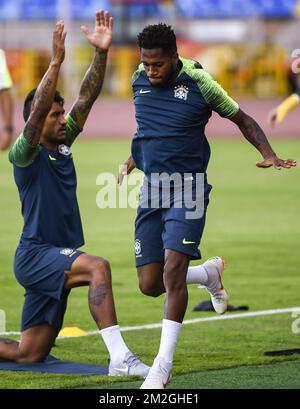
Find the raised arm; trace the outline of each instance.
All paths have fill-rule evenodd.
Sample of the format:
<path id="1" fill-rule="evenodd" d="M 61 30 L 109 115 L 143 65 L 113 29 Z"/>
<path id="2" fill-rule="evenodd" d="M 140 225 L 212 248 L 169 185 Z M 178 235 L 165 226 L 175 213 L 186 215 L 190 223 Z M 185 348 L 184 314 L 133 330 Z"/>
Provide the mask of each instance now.
<path id="1" fill-rule="evenodd" d="M 23 134 L 28 143 L 33 147 L 39 143 L 40 135 L 44 125 L 45 120 L 51 108 L 56 88 L 59 71 L 65 55 L 65 44 L 66 32 L 64 32 L 64 25 L 63 21 L 56 22 L 56 25 L 53 34 L 53 45 L 52 58 L 48 69 L 40 83 L 36 91 L 32 106 L 30 115 L 23 130 Z"/>
<path id="2" fill-rule="evenodd" d="M 268 141 L 266 136 L 263 131 L 258 124 L 253 118 L 246 114 L 240 109 L 234 116 L 230 118 L 239 128 L 246 139 L 260 152 L 264 159 L 263 161 L 256 164 L 257 167 L 263 168 L 267 168 L 273 166 L 277 169 L 286 168 L 290 168 L 296 166 L 296 161 L 291 159 L 285 160 L 279 159 L 276 154 L 271 147 Z"/>
<path id="3" fill-rule="evenodd" d="M 95 48 L 95 52 L 93 60 L 85 75 L 80 87 L 79 95 L 72 107 L 70 114 L 80 128 L 83 128 L 93 104 L 99 95 L 101 91 L 104 79 L 107 61 L 107 53 L 112 41 L 113 19 L 106 10 L 105 14 L 102 10 L 96 13 L 94 32 L 91 33 L 86 26 L 82 26 L 82 30 L 85 34 L 89 41 Z"/>

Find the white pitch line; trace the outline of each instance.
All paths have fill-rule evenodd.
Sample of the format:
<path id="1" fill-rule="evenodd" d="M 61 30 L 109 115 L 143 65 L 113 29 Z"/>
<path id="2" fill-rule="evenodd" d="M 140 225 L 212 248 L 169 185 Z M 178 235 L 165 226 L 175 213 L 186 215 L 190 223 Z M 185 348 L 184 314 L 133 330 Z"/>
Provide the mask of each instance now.
<path id="1" fill-rule="evenodd" d="M 300 306 L 298 307 L 292 307 L 284 309 L 274 309 L 257 311 L 245 313 L 230 314 L 218 316 L 211 317 L 199 318 L 188 320 L 184 320 L 183 323 L 185 325 L 194 324 L 204 322 L 224 320 L 244 318 L 252 317 L 273 315 L 280 314 L 296 312 L 300 312 Z M 121 327 L 121 331 L 124 332 L 153 329 L 159 328 L 163 327 L 161 323 L 155 323 L 153 324 L 148 324 L 136 326 L 131 326 Z M 20 335 L 20 332 L 0 332 L 0 335 Z M 90 331 L 86 331 L 88 336 L 95 335 L 99 334 L 99 330 L 94 330 Z M 71 336 L 69 337 L 61 336 L 56 339 L 61 339 L 78 338 L 78 336 Z"/>

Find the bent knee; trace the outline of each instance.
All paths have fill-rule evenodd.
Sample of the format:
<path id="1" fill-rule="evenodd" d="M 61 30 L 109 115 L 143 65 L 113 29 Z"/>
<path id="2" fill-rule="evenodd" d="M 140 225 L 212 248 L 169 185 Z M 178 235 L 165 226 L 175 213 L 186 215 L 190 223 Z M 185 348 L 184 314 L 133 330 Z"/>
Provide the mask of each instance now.
<path id="1" fill-rule="evenodd" d="M 33 353 L 25 354 L 19 353 L 21 354 L 17 354 L 15 362 L 18 363 L 29 363 L 27 364 L 35 363 L 39 363 L 45 361 L 47 354 L 41 353 Z"/>
<path id="2" fill-rule="evenodd" d="M 90 268 L 91 272 L 92 278 L 95 278 L 100 279 L 106 281 L 111 281 L 111 274 L 110 265 L 108 261 L 104 259 L 99 257 L 100 258 L 97 257 L 95 261 L 93 263 Z"/>
<path id="3" fill-rule="evenodd" d="M 150 283 L 140 282 L 139 285 L 140 291 L 145 295 L 153 297 L 157 297 L 164 293 L 164 288 L 162 284 L 161 285 L 153 284 L 155 283 Z"/>

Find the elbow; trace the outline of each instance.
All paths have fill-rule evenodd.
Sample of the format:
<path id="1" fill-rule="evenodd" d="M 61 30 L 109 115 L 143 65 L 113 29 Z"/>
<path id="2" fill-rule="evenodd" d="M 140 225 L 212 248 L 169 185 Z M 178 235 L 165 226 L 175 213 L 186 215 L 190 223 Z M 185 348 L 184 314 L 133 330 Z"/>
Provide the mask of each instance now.
<path id="1" fill-rule="evenodd" d="M 255 121 L 254 120 L 251 116 L 248 115 L 240 109 L 235 116 L 231 118 L 231 121 L 235 123 L 240 129 L 241 130 L 246 128 Z"/>

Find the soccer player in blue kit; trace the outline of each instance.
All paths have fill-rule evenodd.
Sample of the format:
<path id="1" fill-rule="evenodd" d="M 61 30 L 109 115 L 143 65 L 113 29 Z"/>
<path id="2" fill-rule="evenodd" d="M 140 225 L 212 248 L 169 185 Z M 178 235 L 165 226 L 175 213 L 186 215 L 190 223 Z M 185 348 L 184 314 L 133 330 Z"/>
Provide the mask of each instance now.
<path id="1" fill-rule="evenodd" d="M 132 141 L 132 154 L 122 167 L 119 176 L 119 182 L 136 167 L 145 173 L 145 181 L 141 191 L 135 227 L 135 253 L 140 289 L 146 295 L 156 297 L 161 294 L 166 293 L 160 345 L 158 353 L 141 389 L 163 389 L 171 377 L 174 352 L 187 305 L 188 297 L 187 284 L 196 283 L 206 287 L 209 293 L 216 312 L 223 313 L 227 310 L 228 297 L 220 279 L 225 265 L 220 257 L 213 257 L 200 266 L 189 267 L 190 259 L 200 259 L 199 246 L 205 223 L 205 215 L 211 188 L 207 181 L 206 172 L 210 156 L 210 148 L 205 135 L 205 127 L 213 111 L 235 123 L 240 129 L 245 138 L 261 153 L 263 160 L 256 165 L 262 168 L 274 167 L 278 169 L 289 168 L 296 165 L 295 161 L 279 159 L 268 142 L 264 133 L 255 120 L 243 112 L 239 106 L 209 74 L 197 62 L 179 57 L 177 52 L 176 37 L 171 27 L 164 24 L 148 25 L 137 37 L 141 54 L 141 64 L 132 79 L 136 117 L 138 127 Z M 203 213 L 197 219 L 187 218 L 185 205 L 177 206 L 170 190 L 170 201 L 168 206 L 164 206 L 161 198 L 164 188 L 164 176 L 182 176 L 182 181 L 191 180 L 193 198 L 197 186 L 196 182 L 198 174 L 203 176 Z M 159 206 L 152 206 L 153 195 L 159 197 Z M 157 175 L 164 175 L 161 179 L 157 179 Z"/>
<path id="2" fill-rule="evenodd" d="M 106 69 L 107 53 L 112 41 L 113 20 L 108 13 L 101 10 L 96 15 L 94 32 L 90 32 L 86 26 L 82 26 L 82 30 L 95 50 L 93 60 L 81 84 L 79 95 L 70 112 L 65 117 L 64 100 L 56 90 L 59 71 L 64 59 L 66 34 L 63 21 L 57 22 L 53 36 L 53 47 L 52 58 L 48 69 L 36 90 L 31 90 L 24 103 L 25 128 L 8 154 L 14 168 L 14 175 L 22 204 L 22 212 L 24 219 L 24 226 L 20 242 L 15 254 L 14 269 L 17 280 L 26 289 L 22 318 L 20 342 L 7 339 L 0 339 L 0 360 L 8 360 L 18 362 L 41 362 L 47 357 L 62 326 L 68 296 L 71 289 L 80 286 L 89 286 L 88 302 L 91 314 L 97 324 L 110 356 L 109 375 L 133 375 L 145 378 L 150 368 L 129 350 L 122 337 L 116 316 L 112 290 L 110 265 L 103 258 L 86 254 L 77 249 L 84 244 L 82 227 L 76 194 L 77 180 L 72 155 L 70 148 L 83 127 L 90 111 L 101 90 Z"/>

